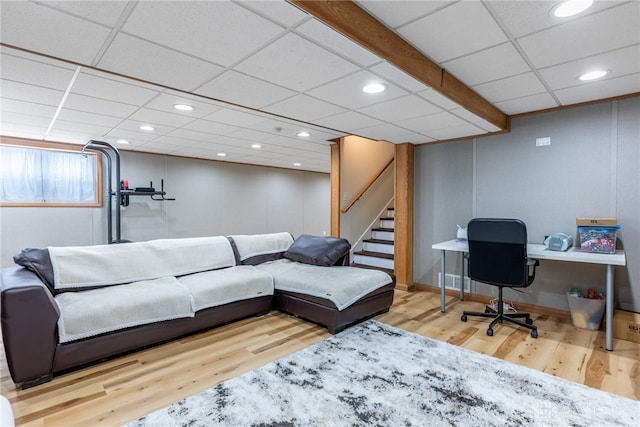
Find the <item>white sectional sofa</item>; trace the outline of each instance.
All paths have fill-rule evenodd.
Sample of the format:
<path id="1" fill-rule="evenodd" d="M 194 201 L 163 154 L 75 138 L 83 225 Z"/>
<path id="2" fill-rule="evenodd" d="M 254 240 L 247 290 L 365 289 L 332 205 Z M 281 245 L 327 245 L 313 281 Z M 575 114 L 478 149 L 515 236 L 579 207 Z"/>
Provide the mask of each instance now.
<path id="1" fill-rule="evenodd" d="M 394 277 L 384 272 L 347 266 L 350 246 L 346 240 L 302 235 L 295 242 L 290 233 L 261 234 L 160 240 L 135 243 L 78 247 L 54 247 L 24 250 L 14 258 L 20 266 L 2 270 L 0 314 L 6 356 L 13 381 L 24 389 L 51 380 L 53 374 L 119 354 L 254 315 L 266 314 L 273 308 L 322 324 L 333 334 L 356 322 L 388 310 L 393 300 Z"/>

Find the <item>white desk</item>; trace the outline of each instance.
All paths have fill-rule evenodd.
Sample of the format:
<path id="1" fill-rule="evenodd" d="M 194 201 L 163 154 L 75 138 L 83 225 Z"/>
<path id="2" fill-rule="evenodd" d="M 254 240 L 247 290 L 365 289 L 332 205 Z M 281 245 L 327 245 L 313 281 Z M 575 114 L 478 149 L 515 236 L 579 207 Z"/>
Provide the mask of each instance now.
<path id="1" fill-rule="evenodd" d="M 527 253 L 528 257 L 534 259 L 599 264 L 606 265 L 606 348 L 611 351 L 613 348 L 613 322 L 614 300 L 614 266 L 618 265 L 622 266 L 626 265 L 626 258 L 623 250 L 617 250 L 615 254 L 601 254 L 581 252 L 578 248 L 572 248 L 565 252 L 554 251 L 546 250 L 543 244 L 527 244 Z M 456 240 L 450 240 L 432 245 L 432 249 L 441 250 L 441 275 L 440 279 L 441 293 L 441 312 L 445 313 L 445 255 L 447 251 L 456 252 L 460 253 L 462 266 L 461 276 L 460 299 L 464 300 L 464 254 L 468 252 L 468 246 L 467 242 L 460 242 Z"/>

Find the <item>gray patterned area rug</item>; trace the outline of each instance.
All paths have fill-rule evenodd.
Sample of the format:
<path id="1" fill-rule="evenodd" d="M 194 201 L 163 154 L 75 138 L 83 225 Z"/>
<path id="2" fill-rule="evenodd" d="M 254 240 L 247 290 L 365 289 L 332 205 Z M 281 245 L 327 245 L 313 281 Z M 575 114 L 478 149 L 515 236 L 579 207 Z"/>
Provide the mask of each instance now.
<path id="1" fill-rule="evenodd" d="M 374 321 L 368 321 L 317 344 L 143 417 L 127 426 L 460 426 L 640 426 L 640 402 L 597 390 L 508 362 L 414 334 Z"/>

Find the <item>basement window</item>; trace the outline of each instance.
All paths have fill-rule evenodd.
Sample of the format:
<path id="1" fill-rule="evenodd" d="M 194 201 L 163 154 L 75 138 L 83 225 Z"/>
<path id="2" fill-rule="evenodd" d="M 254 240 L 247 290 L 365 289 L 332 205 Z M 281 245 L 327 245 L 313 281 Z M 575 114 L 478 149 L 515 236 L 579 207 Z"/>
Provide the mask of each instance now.
<path id="1" fill-rule="evenodd" d="M 101 165 L 95 153 L 82 153 L 73 146 L 61 148 L 45 148 L 31 144 L 6 144 L 4 140 L 0 144 L 0 206 L 71 206 L 76 207 L 101 206 Z"/>

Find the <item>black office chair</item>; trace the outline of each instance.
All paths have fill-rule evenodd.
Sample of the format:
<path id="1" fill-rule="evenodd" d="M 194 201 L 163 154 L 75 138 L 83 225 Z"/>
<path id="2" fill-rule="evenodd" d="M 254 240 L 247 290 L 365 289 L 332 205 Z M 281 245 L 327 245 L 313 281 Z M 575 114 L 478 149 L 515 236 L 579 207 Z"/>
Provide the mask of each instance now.
<path id="1" fill-rule="evenodd" d="M 527 236 L 526 225 L 518 219 L 503 219 L 477 218 L 470 221 L 467 228 L 469 249 L 468 260 L 468 276 L 473 280 L 498 287 L 499 291 L 497 310 L 487 306 L 484 313 L 464 311 L 461 320 L 467 322 L 467 316 L 480 316 L 494 319 L 490 324 L 487 330 L 487 335 L 492 336 L 494 324 L 506 321 L 531 329 L 531 337 L 537 338 L 537 328 L 533 323 L 529 313 L 504 313 L 503 288 L 525 288 L 533 283 L 535 276 L 535 267 L 540 264 L 538 260 L 528 260 L 527 255 Z M 516 318 L 525 318 L 524 323 Z"/>

